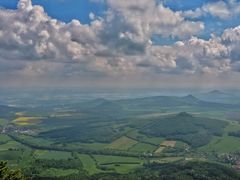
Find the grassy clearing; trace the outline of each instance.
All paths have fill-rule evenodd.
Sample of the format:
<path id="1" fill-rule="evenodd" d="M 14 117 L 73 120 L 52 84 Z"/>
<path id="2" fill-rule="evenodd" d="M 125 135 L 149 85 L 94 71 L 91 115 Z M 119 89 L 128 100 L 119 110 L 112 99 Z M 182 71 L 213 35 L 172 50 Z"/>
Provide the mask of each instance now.
<path id="1" fill-rule="evenodd" d="M 49 159 L 47 160 L 55 159 L 53 160 L 67 159 L 72 157 L 71 154 L 72 153 L 66 152 L 54 151 L 50 151 L 36 150 L 34 154 L 37 159 Z"/>
<path id="2" fill-rule="evenodd" d="M 157 137 L 153 137 L 149 138 L 151 137 L 147 137 L 143 139 L 146 141 L 157 145 L 162 143 L 165 139 L 166 138 Z"/>
<path id="3" fill-rule="evenodd" d="M 21 144 L 15 141 L 11 140 L 6 143 L 1 145 L 0 146 L 0 151 L 6 151 L 10 149 L 21 149 L 25 147 Z"/>
<path id="4" fill-rule="evenodd" d="M 98 163 L 98 164 L 102 165 L 100 164 L 111 164 L 118 163 L 122 164 L 127 163 L 125 164 L 130 163 L 142 163 L 143 161 L 141 159 L 132 157 L 128 157 L 114 156 L 97 155 L 96 155 L 94 155 L 94 157 Z"/>
<path id="5" fill-rule="evenodd" d="M 108 149 L 112 149 L 123 150 L 127 150 L 131 148 L 133 146 L 138 143 L 138 142 L 132 139 L 128 138 L 124 136 L 116 140 L 110 144 L 105 147 Z"/>
<path id="6" fill-rule="evenodd" d="M 142 152 L 153 152 L 156 148 L 157 147 L 149 144 L 141 143 L 137 143 L 137 144 L 133 146 L 133 147 L 129 149 L 129 151 Z"/>
<path id="7" fill-rule="evenodd" d="M 199 148 L 200 151 L 212 152 L 213 151 L 220 153 L 226 153 L 233 152 L 239 150 L 240 150 L 240 138 L 224 135 L 223 137 L 214 137 L 210 143 L 204 146 Z"/>
<path id="8" fill-rule="evenodd" d="M 225 153 L 234 152 L 240 150 L 240 138 L 231 136 L 228 136 L 228 132 L 236 131 L 240 130 L 240 124 L 239 124 L 236 122 L 230 122 L 229 124 L 224 130 L 225 133 L 224 134 L 222 137 L 214 137 L 209 144 L 208 144 L 204 146 L 199 148 L 200 151 L 212 152 L 213 151 L 221 153 Z"/>
<path id="9" fill-rule="evenodd" d="M 118 173 L 128 173 L 142 166 L 143 160 L 139 159 L 140 158 L 128 157 L 113 156 L 95 155 L 94 157 L 96 160 L 99 166 L 104 167 L 109 170 L 112 170 Z"/>
<path id="10" fill-rule="evenodd" d="M 44 178 L 45 177 L 62 177 L 67 176 L 73 174 L 77 174 L 78 172 L 78 170 L 76 169 L 70 169 L 64 170 L 66 169 L 62 169 L 48 168 L 50 169 L 46 169 L 39 174 L 39 176 Z"/>
<path id="11" fill-rule="evenodd" d="M 156 137 L 149 137 L 141 133 L 140 133 L 136 130 L 134 130 L 127 134 L 128 136 L 133 138 L 136 139 L 140 139 L 138 140 L 150 143 L 157 145 L 161 144 L 165 139 L 166 138 Z"/>
<path id="12" fill-rule="evenodd" d="M 83 154 L 79 154 L 79 157 L 83 165 L 83 167 L 89 174 L 90 175 L 91 175 L 102 172 L 101 170 L 97 169 L 96 164 L 96 163 L 89 155 Z"/>

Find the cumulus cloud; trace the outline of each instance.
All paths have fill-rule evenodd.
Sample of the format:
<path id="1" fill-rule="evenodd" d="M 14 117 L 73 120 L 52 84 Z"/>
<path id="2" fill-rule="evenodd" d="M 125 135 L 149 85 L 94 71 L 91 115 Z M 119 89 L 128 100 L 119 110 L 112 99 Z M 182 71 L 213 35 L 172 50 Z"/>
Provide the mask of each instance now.
<path id="1" fill-rule="evenodd" d="M 239 48 L 240 50 L 240 26 L 238 26 L 238 27 L 225 30 L 222 36 L 222 42 L 226 45 L 228 49 L 229 55 L 230 58 L 232 63 L 231 65 L 233 69 L 234 70 L 240 72 L 239 64 L 240 60 L 240 53 Z"/>
<path id="2" fill-rule="evenodd" d="M 18 6 L 17 6 L 19 10 L 25 11 L 29 11 L 32 10 L 33 6 L 32 8 L 32 4 L 31 0 L 21 0 L 20 2 L 19 0 Z"/>
<path id="3" fill-rule="evenodd" d="M 189 10 L 182 12 L 182 15 L 189 18 L 200 18 L 198 17 L 209 15 L 220 18 L 221 19 L 226 20 L 236 16 L 240 14 L 240 2 L 239 2 L 236 0 L 228 0 L 226 1 L 222 0 L 218 0 L 220 1 L 212 2 L 208 3 L 204 5 L 200 8 L 198 8 L 194 10 Z"/>
<path id="4" fill-rule="evenodd" d="M 10 73 L 14 73 L 19 76 L 28 76 L 73 77 L 93 76 L 98 77 L 139 76 L 166 74 L 211 74 L 216 75 L 227 72 L 238 72 L 240 68 L 240 55 L 238 50 L 240 46 L 240 27 L 230 29 L 226 29 L 222 36 L 218 37 L 213 35 L 209 40 L 204 40 L 196 37 L 204 28 L 204 23 L 199 21 L 194 21 L 186 20 L 181 12 L 175 12 L 162 4 L 157 3 L 153 0 L 132 0 L 126 1 L 106 0 L 108 9 L 104 17 L 98 17 L 92 13 L 89 14 L 91 20 L 90 24 L 83 24 L 78 20 L 73 20 L 69 23 L 65 23 L 49 17 L 41 6 L 33 6 L 30 0 L 20 0 L 18 4 L 18 10 L 0 9 L 0 64 L 1 62 L 0 74 L 4 69 L 9 69 Z M 161 46 L 151 41 L 153 35 L 169 38 L 177 38 L 180 40 L 173 45 Z M 212 3 L 196 11 L 200 14 L 203 9 L 210 12 L 214 10 Z M 228 3 L 238 3 L 233 0 Z M 228 17 L 227 13 L 223 13 L 225 17 Z M 190 14 L 196 12 L 187 12 Z M 220 5 L 215 3 L 215 6 Z"/>
<path id="5" fill-rule="evenodd" d="M 175 12 L 168 8 L 163 6 L 163 4 L 158 4 L 153 0 L 140 0 L 122 1 L 108 0 L 107 2 L 112 12 L 110 12 L 109 22 L 111 25 L 111 20 L 116 21 L 115 16 L 118 15 L 117 18 L 119 19 L 118 22 L 124 24 L 128 31 L 123 32 L 126 38 L 135 39 L 135 38 L 140 41 L 148 40 L 152 34 L 158 34 L 166 37 L 170 37 L 169 36 L 182 38 L 191 36 L 197 34 L 204 29 L 204 24 L 201 22 L 186 21 L 178 12 Z"/>

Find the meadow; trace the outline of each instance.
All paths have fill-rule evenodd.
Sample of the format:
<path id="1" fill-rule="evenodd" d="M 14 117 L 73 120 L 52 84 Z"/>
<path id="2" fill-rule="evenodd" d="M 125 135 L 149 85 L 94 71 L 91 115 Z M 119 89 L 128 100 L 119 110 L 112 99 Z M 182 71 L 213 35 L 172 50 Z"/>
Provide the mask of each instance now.
<path id="1" fill-rule="evenodd" d="M 229 167 L 233 164 L 224 163 L 219 157 L 223 154 L 236 155 L 240 150 L 240 137 L 231 136 L 230 133 L 240 131 L 240 123 L 232 119 L 227 119 L 226 112 L 231 111 L 239 106 L 227 105 L 222 106 L 221 104 L 202 101 L 192 96 L 177 97 L 159 97 L 154 97 L 134 99 L 114 100 L 97 99 L 66 104 L 65 107 L 57 107 L 56 103 L 51 102 L 49 98 L 37 103 L 42 104 L 48 101 L 48 108 L 42 106 L 31 108 L 11 110 L 11 112 L 0 117 L 0 159 L 8 161 L 10 167 L 16 169 L 20 168 L 24 172 L 26 176 L 30 176 L 36 179 L 41 178 L 56 178 L 64 177 L 68 178 L 81 177 L 83 178 L 114 174 L 124 175 L 136 172 L 142 169 L 151 168 L 155 166 L 161 166 L 200 161 L 207 162 L 221 163 Z"/>

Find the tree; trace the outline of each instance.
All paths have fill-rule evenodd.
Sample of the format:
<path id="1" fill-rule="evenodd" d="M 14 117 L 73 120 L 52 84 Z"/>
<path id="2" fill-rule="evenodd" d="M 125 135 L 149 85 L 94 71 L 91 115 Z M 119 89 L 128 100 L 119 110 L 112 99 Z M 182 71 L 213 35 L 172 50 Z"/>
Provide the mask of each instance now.
<path id="1" fill-rule="evenodd" d="M 14 170 L 10 169 L 7 165 L 7 162 L 1 161 L 0 164 L 0 179 L 3 180 L 26 180 L 26 179 L 23 174 L 22 174 L 20 170 Z"/>

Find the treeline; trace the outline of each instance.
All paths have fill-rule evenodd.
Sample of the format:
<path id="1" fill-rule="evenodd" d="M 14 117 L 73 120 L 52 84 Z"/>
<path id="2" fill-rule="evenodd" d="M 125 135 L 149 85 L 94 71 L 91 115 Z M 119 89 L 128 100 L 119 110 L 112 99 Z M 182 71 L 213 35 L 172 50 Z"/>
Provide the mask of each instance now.
<path id="1" fill-rule="evenodd" d="M 201 133 L 185 134 L 184 135 L 180 134 L 173 135 L 167 136 L 165 137 L 169 139 L 179 140 L 188 144 L 192 146 L 193 147 L 199 147 L 209 143 L 210 142 L 212 138 L 211 134 L 207 133 L 208 132 L 205 132 Z"/>
<path id="2" fill-rule="evenodd" d="M 20 143 L 33 149 L 44 150 L 54 151 L 71 152 L 76 152 L 84 154 L 89 154 L 89 155 L 93 154 L 98 155 L 111 155 L 115 156 L 132 157 L 145 157 L 145 155 L 141 153 L 136 152 L 132 152 L 116 150 L 107 149 L 103 150 L 98 150 L 82 148 L 80 147 L 76 148 L 62 147 L 51 145 L 36 144 L 32 142 L 30 142 L 25 139 L 20 138 L 20 137 L 13 133 L 9 134 L 8 134 L 12 139 Z M 158 157 L 157 155 L 156 157 Z"/>
<path id="3" fill-rule="evenodd" d="M 1 161 L 0 164 L 0 179 L 3 180 L 26 180 L 25 176 L 23 174 L 20 170 L 14 170 L 10 169 L 7 165 L 7 162 Z"/>
<path id="4" fill-rule="evenodd" d="M 26 167 L 23 169 L 24 173 L 27 177 L 31 177 L 33 179 L 70 179 L 77 179 L 77 177 L 84 177 L 85 180 L 88 175 L 88 174 L 86 170 L 84 170 L 83 165 L 77 153 L 74 152 L 70 155 L 73 157 L 66 159 L 36 159 L 34 158 L 33 162 L 32 160 L 30 166 Z M 40 176 L 41 172 L 43 172 L 48 170 L 51 168 L 58 169 L 62 170 L 73 169 L 77 170 L 77 173 L 74 173 L 70 175 L 61 177 L 42 177 Z"/>
<path id="5" fill-rule="evenodd" d="M 191 180 L 215 179 L 224 180 L 238 180 L 240 179 L 240 175 L 234 170 L 228 167 L 226 167 L 222 165 L 212 163 L 204 162 L 180 162 L 182 163 L 168 164 L 162 165 L 155 163 L 157 164 L 149 164 L 143 169 L 136 170 L 135 172 L 123 175 L 115 174 L 117 173 L 109 174 L 101 174 L 91 177 L 92 180 L 104 179 L 105 180 L 133 180 L 138 179 L 151 180 L 155 179 L 160 180 L 186 180 L 184 179 Z"/>
<path id="6" fill-rule="evenodd" d="M 237 131 L 233 132 L 229 132 L 228 134 L 229 136 L 240 137 L 240 131 Z"/>
<path id="7" fill-rule="evenodd" d="M 48 168 L 65 169 L 78 169 L 82 167 L 82 164 L 80 160 L 76 159 L 69 159 L 65 160 L 65 159 L 58 160 L 50 159 L 52 160 L 44 159 L 37 159 L 36 161 L 35 159 L 34 166 L 39 166 L 43 168 Z"/>

